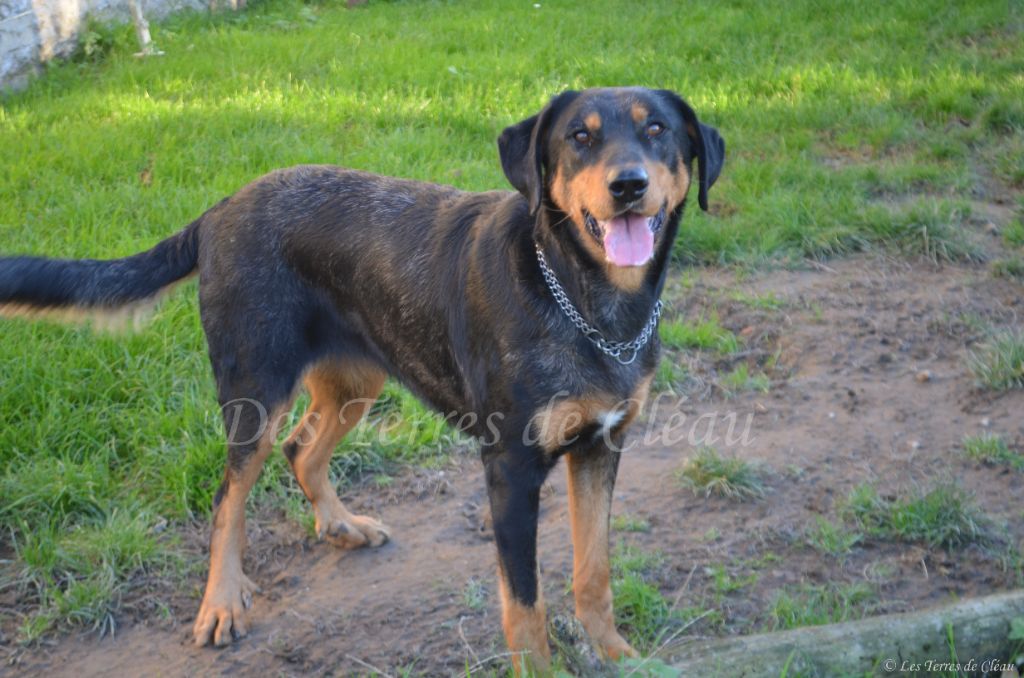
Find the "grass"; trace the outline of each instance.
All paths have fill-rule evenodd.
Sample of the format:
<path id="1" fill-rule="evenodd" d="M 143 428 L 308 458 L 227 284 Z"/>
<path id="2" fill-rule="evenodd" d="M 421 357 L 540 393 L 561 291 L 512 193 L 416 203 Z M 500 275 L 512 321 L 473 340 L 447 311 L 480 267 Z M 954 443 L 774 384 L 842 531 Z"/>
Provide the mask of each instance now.
<path id="1" fill-rule="evenodd" d="M 1007 466 L 1019 471 L 1024 471 L 1024 455 L 1010 449 L 1006 442 L 1001 436 L 993 434 L 983 434 L 975 436 L 968 436 L 964 438 L 962 445 L 963 454 L 969 459 L 991 465 Z"/>
<path id="2" fill-rule="evenodd" d="M 706 0 L 688 4 L 685 22 L 670 0 L 637 3 L 603 0 L 582 13 L 564 2 L 525 3 L 497 0 L 470 3 L 396 1 L 347 10 L 334 3 L 264 0 L 237 14 L 186 13 L 151 26 L 161 59 L 135 59 L 132 28 L 92 25 L 78 60 L 52 66 L 24 92 L 0 97 L 0 252 L 100 258 L 134 254 L 181 228 L 208 207 L 265 171 L 297 163 L 326 162 L 479 190 L 506 187 L 493 146 L 500 129 L 537 111 L 552 94 L 568 87 L 634 83 L 676 88 L 725 136 L 730 150 L 725 172 L 711 193 L 712 213 L 688 213 L 675 248 L 680 262 L 772 263 L 878 249 L 937 259 L 975 259 L 965 225 L 977 165 L 1015 188 L 1023 181 L 1024 123 L 1020 8 L 999 0 L 952 6 L 933 0 L 886 4 L 846 3 L 823 12 L 817 2 L 724 5 Z M 221 424 L 198 318 L 193 285 L 166 302 L 143 334 L 116 337 L 41 323 L 0 320 L 0 534 L 17 556 L 2 584 L 25 588 L 27 638 L 63 623 L 103 625 L 139 572 L 179 573 L 178 547 L 152 530 L 166 520 L 172 531 L 207 515 L 224 464 Z M 369 475 L 384 477 L 395 463 L 438 463 L 458 440 L 406 393 L 392 385 L 370 419 L 392 426 L 383 439 L 368 425 L 348 437 L 331 469 L 339 483 Z M 736 351 L 736 338 L 708 318 L 693 328 L 665 323 L 666 344 L 722 352 Z M 301 514 L 304 502 L 280 455 L 274 456 L 255 490 L 256 498 Z M 998 367 L 997 382 L 1021 386 L 1020 374 Z M 606 40 L 625 31 L 639 30 L 644 40 Z M 1004 231 L 1008 244 L 1024 240 L 1013 228 Z M 725 477 L 725 490 L 750 491 Z"/>
<path id="3" fill-rule="evenodd" d="M 629 514 L 619 514 L 612 517 L 611 528 L 616 531 L 623 532 L 645 533 L 650 532 L 651 528 L 650 522 L 645 517 Z"/>
<path id="4" fill-rule="evenodd" d="M 1003 238 L 1005 243 L 1011 247 L 1024 247 L 1024 220 L 1017 218 L 1006 227 L 1003 232 Z"/>
<path id="5" fill-rule="evenodd" d="M 773 292 L 764 293 L 759 295 L 746 293 L 740 290 L 736 290 L 730 294 L 730 298 L 734 301 L 741 303 L 751 308 L 768 311 L 775 311 L 783 309 L 786 302 Z"/>
<path id="6" fill-rule="evenodd" d="M 728 569 L 723 564 L 717 564 L 706 568 L 706 573 L 711 577 L 712 583 L 712 589 L 715 593 L 716 599 L 720 600 L 724 596 L 741 590 L 756 583 L 759 578 L 757 572 L 742 576 L 735 576 L 729 573 Z"/>
<path id="7" fill-rule="evenodd" d="M 976 543 L 988 543 L 991 539 L 989 520 L 974 504 L 971 496 L 954 483 L 938 485 L 927 491 L 918 491 L 909 496 L 899 497 L 883 497 L 872 485 L 862 484 L 852 490 L 845 503 L 844 514 L 868 536 L 910 542 L 923 542 L 930 546 L 953 549 Z"/>
<path id="8" fill-rule="evenodd" d="M 969 365 L 977 383 L 983 387 L 998 391 L 1024 388 L 1024 330 L 1008 329 L 997 333 L 987 341 L 969 354 Z"/>
<path id="9" fill-rule="evenodd" d="M 662 341 L 669 349 L 699 349 L 724 354 L 736 352 L 740 346 L 739 339 L 730 331 L 720 326 L 717 315 L 713 314 L 709 317 L 693 322 L 689 322 L 682 320 L 667 320 L 660 323 L 659 332 Z"/>
<path id="10" fill-rule="evenodd" d="M 863 535 L 854 530 L 850 530 L 844 525 L 835 523 L 822 516 L 817 516 L 813 526 L 807 529 L 804 536 L 805 542 L 818 552 L 837 558 L 842 558 L 850 554 L 854 546 L 863 539 Z"/>
<path id="11" fill-rule="evenodd" d="M 706 497 L 717 496 L 739 499 L 745 499 L 762 497 L 766 490 L 762 471 L 752 463 L 738 458 L 723 456 L 712 447 L 703 447 L 698 450 L 695 455 L 688 460 L 678 474 L 679 480 L 696 494 L 702 494 Z"/>
<path id="12" fill-rule="evenodd" d="M 658 552 L 646 552 L 620 541 L 612 551 L 612 586 L 617 627 L 625 634 L 630 644 L 644 656 L 658 648 L 660 643 L 671 637 L 673 631 L 696 620 L 713 616 L 713 612 L 697 608 L 679 609 L 661 593 L 654 581 L 655 575 L 664 562 L 664 556 Z"/>
<path id="13" fill-rule="evenodd" d="M 993 262 L 991 267 L 993 275 L 997 277 L 1009 278 L 1024 279 L 1024 258 L 1017 256 L 997 260 Z"/>
<path id="14" fill-rule="evenodd" d="M 747 363 L 739 363 L 729 372 L 719 378 L 718 383 L 728 394 L 736 394 L 741 392 L 752 391 L 766 393 L 770 390 L 771 382 L 769 377 L 763 373 L 751 373 Z"/>
<path id="15" fill-rule="evenodd" d="M 467 581 L 462 590 L 462 600 L 464 607 L 474 612 L 479 612 L 484 610 L 489 600 L 489 591 L 488 584 L 480 579 L 470 578 Z"/>
<path id="16" fill-rule="evenodd" d="M 656 392 L 676 392 L 682 388 L 686 381 L 689 375 L 689 371 L 686 366 L 676 362 L 676 357 L 670 354 L 662 356 L 656 372 L 653 387 Z"/>
<path id="17" fill-rule="evenodd" d="M 839 584 L 830 583 L 823 585 L 807 585 L 785 588 L 777 593 L 768 613 L 771 619 L 770 626 L 771 630 L 781 630 L 843 622 L 863 618 L 870 612 L 876 597 L 872 588 L 866 584 Z"/>

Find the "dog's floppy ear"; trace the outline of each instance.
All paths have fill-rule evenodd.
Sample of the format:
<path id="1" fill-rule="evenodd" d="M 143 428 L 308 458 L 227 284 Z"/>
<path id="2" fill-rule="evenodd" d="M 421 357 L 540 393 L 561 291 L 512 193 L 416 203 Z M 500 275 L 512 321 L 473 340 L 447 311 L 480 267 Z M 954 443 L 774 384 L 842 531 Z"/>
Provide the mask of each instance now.
<path id="1" fill-rule="evenodd" d="M 570 90 L 554 97 L 541 112 L 505 129 L 498 138 L 499 154 L 504 172 L 510 183 L 527 198 L 531 215 L 535 214 L 540 206 L 543 195 L 544 147 L 548 127 L 565 105 L 574 99 L 579 93 Z"/>
<path id="2" fill-rule="evenodd" d="M 725 155 L 725 142 L 714 127 L 700 123 L 693 109 L 677 94 L 668 90 L 660 90 L 661 94 L 670 100 L 680 113 L 686 126 L 687 132 L 694 144 L 698 163 L 699 190 L 698 201 L 701 209 L 708 211 L 707 192 L 717 179 L 723 166 Z"/>

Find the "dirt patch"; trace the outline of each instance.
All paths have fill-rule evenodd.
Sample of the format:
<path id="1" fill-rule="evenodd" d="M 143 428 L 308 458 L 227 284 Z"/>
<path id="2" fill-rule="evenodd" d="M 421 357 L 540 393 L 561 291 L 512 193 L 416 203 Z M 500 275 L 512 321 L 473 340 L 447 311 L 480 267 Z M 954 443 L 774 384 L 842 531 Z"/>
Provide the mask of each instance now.
<path id="1" fill-rule="evenodd" d="M 690 316 L 715 309 L 722 324 L 745 338 L 746 351 L 730 358 L 689 357 L 695 381 L 685 395 L 658 398 L 632 439 L 638 443 L 623 459 L 614 512 L 647 519 L 649 532 L 616 534 L 616 538 L 666 556 L 655 577 L 663 593 L 680 607 L 699 607 L 716 611 L 687 632 L 706 635 L 752 632 L 770 626 L 769 606 L 783 587 L 826 582 L 867 583 L 875 593 L 874 612 L 914 610 L 955 597 L 975 596 L 1020 585 L 1022 567 L 1003 556 L 1024 544 L 1024 523 L 1018 498 L 1024 474 L 966 461 L 958 450 L 964 435 L 996 431 L 1019 450 L 1024 444 L 1024 392 L 994 394 L 977 390 L 965 364 L 968 349 L 981 338 L 983 325 L 1018 325 L 1024 308 L 1024 289 L 1012 280 L 992 279 L 981 266 L 935 266 L 861 257 L 810 271 L 776 271 L 737 281 L 733 272 L 697 271 L 690 286 L 674 280 L 667 294 L 678 312 Z M 113 638 L 84 634 L 29 648 L 16 647 L 9 633 L 0 643 L 13 671 L 23 675 L 330 675 L 374 672 L 450 675 L 504 652 L 495 588 L 495 555 L 487 521 L 481 468 L 476 458 L 460 457 L 443 471 L 409 471 L 385 489 L 357 488 L 346 499 L 355 510 L 381 516 L 392 528 L 393 541 L 381 549 L 345 553 L 307 538 L 298 526 L 266 510 L 251 521 L 247 570 L 264 591 L 256 599 L 249 637 L 225 650 L 195 649 L 188 632 L 199 601 L 202 578 L 198 573 L 185 588 L 154 584 L 163 604 L 130 608 Z M 993 520 L 1000 545 L 949 552 L 920 545 L 864 540 L 843 560 L 822 555 L 807 546 L 802 535 L 818 516 L 835 517 L 838 503 L 859 483 L 872 482 L 883 495 L 951 479 L 958 481 Z M 746 503 L 698 496 L 680 486 L 673 475 L 695 448 L 690 441 L 648 435 L 674 423 L 676 433 L 703 435 L 712 413 L 751 417 L 750 444 L 718 442 L 718 449 L 756 461 L 769 470 L 767 495 Z M 542 503 L 541 556 L 546 596 L 552 612 L 571 611 L 571 554 L 563 472 L 556 471 Z M 741 360 L 770 375 L 771 390 L 729 396 L 708 385 Z M 716 584 L 715 570 L 747 582 L 730 592 Z M 185 539 L 200 560 L 203 529 L 198 528 Z M 765 294 L 776 300 L 763 309 L 748 300 Z"/>

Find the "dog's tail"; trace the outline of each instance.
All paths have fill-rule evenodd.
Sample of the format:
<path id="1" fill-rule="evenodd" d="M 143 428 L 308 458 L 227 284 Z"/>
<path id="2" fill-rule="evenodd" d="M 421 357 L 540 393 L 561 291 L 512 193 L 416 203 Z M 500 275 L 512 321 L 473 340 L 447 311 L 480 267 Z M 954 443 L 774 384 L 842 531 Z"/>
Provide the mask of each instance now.
<path id="1" fill-rule="evenodd" d="M 0 316 L 50 317 L 61 320 L 89 320 L 105 326 L 122 326 L 128 321 L 137 321 L 157 303 L 161 293 L 196 270 L 198 261 L 200 218 L 181 231 L 147 251 L 121 259 L 107 260 L 67 260 L 25 256 L 0 258 Z"/>

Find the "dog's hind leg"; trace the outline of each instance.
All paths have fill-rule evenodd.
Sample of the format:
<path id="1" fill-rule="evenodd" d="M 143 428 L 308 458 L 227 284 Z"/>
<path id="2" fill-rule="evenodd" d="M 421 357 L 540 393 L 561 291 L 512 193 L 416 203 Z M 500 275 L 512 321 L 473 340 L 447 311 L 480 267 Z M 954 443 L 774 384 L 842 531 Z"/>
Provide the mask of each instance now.
<path id="1" fill-rule="evenodd" d="M 316 530 L 319 537 L 343 548 L 383 545 L 389 538 L 389 531 L 382 523 L 370 517 L 352 514 L 339 499 L 329 477 L 329 462 L 335 447 L 366 413 L 379 395 L 385 380 L 385 374 L 374 367 L 352 363 L 328 362 L 317 366 L 306 375 L 305 383 L 312 399 L 310 407 L 282 447 L 300 485 L 313 506 Z"/>
<path id="2" fill-rule="evenodd" d="M 258 477 L 264 462 L 271 451 L 277 434 L 277 423 L 290 407 L 290 399 L 269 406 L 254 398 L 245 397 L 236 399 L 221 399 L 228 440 L 228 458 L 224 479 L 215 496 L 210 544 L 210 568 L 204 597 L 193 628 L 195 644 L 202 646 L 211 641 L 219 647 L 247 634 L 246 609 L 252 605 L 251 595 L 257 588 L 242 572 L 242 555 L 246 546 L 245 521 L 245 502 Z"/>

